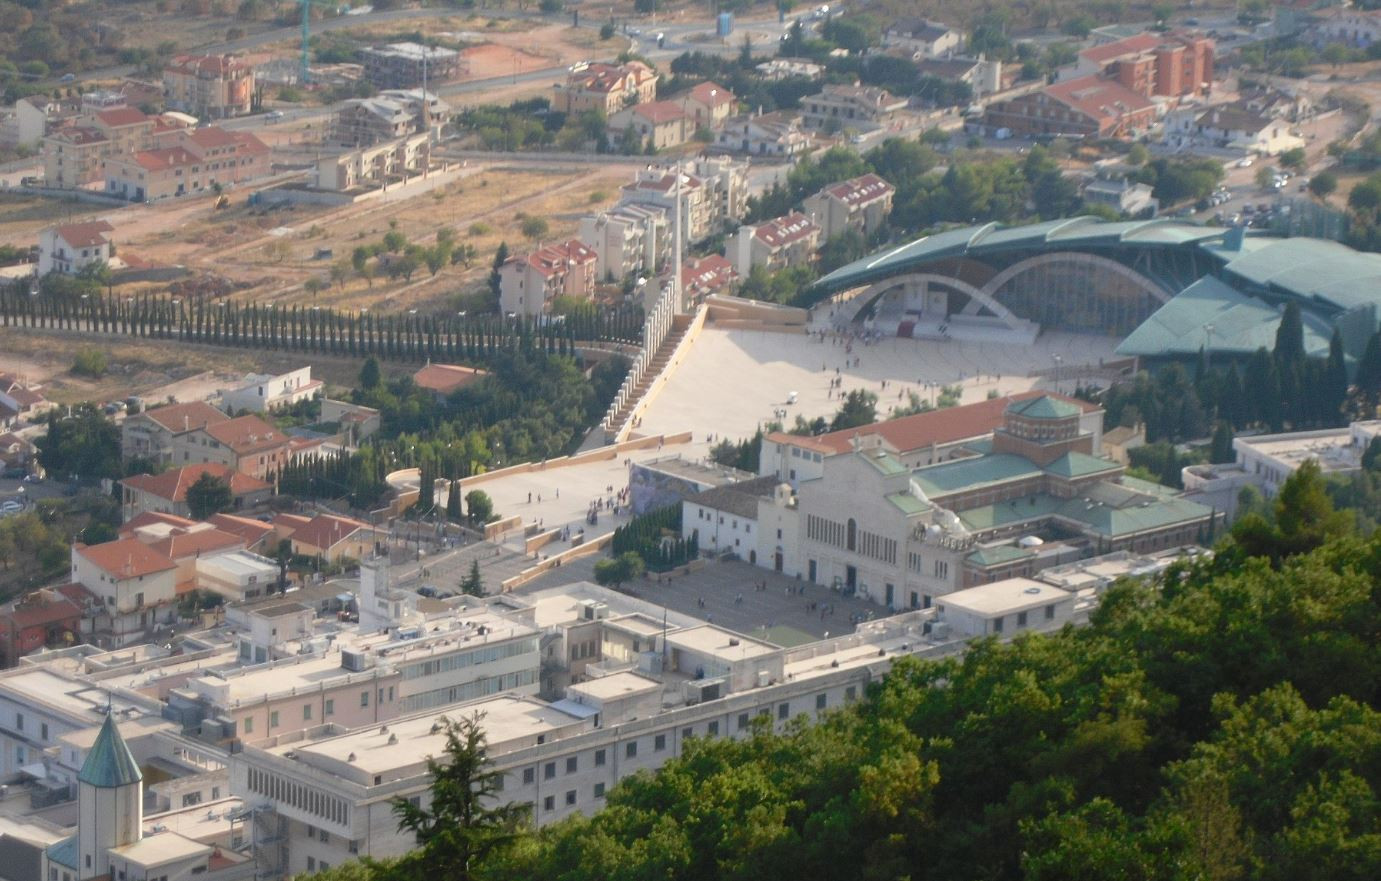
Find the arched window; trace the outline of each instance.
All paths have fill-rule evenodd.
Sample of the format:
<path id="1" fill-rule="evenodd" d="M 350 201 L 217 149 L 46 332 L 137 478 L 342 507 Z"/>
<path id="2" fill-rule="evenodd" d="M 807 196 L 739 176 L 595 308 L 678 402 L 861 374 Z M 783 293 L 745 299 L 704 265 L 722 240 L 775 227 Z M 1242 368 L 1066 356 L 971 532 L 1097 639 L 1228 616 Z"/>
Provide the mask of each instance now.
<path id="1" fill-rule="evenodd" d="M 856 551 L 857 525 L 855 519 L 850 518 L 847 523 L 847 529 L 846 546 L 849 551 Z"/>

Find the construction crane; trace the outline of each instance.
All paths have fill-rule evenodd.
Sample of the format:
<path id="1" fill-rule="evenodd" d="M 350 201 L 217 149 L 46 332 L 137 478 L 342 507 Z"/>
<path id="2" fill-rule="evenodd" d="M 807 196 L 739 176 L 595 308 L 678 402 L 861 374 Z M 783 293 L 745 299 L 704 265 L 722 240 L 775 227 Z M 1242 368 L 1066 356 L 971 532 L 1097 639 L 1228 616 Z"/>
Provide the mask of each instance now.
<path id="1" fill-rule="evenodd" d="M 310 79 L 309 65 L 310 57 L 309 39 L 310 35 L 310 10 L 313 5 L 329 8 L 340 14 L 344 14 L 350 9 L 349 5 L 344 5 L 326 0 L 297 0 L 301 9 L 301 39 L 299 85 L 309 85 Z"/>

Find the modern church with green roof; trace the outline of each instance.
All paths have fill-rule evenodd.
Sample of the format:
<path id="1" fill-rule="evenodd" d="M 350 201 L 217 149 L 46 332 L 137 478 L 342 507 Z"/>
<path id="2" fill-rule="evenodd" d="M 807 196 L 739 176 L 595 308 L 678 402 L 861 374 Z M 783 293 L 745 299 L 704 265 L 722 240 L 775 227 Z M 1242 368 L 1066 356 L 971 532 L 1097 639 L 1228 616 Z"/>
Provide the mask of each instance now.
<path id="1" fill-rule="evenodd" d="M 1149 359 L 1192 357 L 1204 350 L 1221 357 L 1243 357 L 1272 344 L 1286 303 L 1296 302 L 1302 311 L 1307 354 L 1325 356 L 1333 332 L 1338 331 L 1351 361 L 1360 357 L 1381 316 L 1381 255 L 1359 252 L 1330 240 L 1259 235 L 1241 228 L 1207 227 L 1169 219 L 1117 223 L 1083 217 L 1012 228 L 989 224 L 945 231 L 858 260 L 817 280 L 813 290 L 822 296 L 864 287 L 836 316 L 836 320 L 864 322 L 885 333 L 922 338 L 1033 340 L 1042 328 L 1125 337 L 1117 353 Z"/>

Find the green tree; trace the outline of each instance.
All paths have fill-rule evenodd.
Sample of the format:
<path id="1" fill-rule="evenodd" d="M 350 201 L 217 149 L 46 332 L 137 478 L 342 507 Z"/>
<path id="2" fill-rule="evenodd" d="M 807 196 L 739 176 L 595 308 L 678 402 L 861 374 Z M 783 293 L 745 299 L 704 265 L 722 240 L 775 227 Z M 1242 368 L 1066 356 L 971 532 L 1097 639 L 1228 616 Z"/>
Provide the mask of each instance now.
<path id="1" fill-rule="evenodd" d="M 843 402 L 830 423 L 830 431 L 837 431 L 871 424 L 877 421 L 876 412 L 877 397 L 874 393 L 864 390 L 852 390 L 847 393 Z"/>
<path id="2" fill-rule="evenodd" d="M 493 516 L 493 504 L 491 498 L 482 490 L 472 490 L 465 494 L 465 501 L 468 518 L 472 524 L 482 525 L 490 521 Z"/>
<path id="3" fill-rule="evenodd" d="M 594 575 L 596 582 L 602 585 L 616 587 L 642 576 L 646 567 L 643 559 L 637 552 L 628 551 L 616 557 L 599 561 L 594 568 Z"/>
<path id="4" fill-rule="evenodd" d="M 542 238 L 548 234 L 549 228 L 548 221 L 544 218 L 540 217 L 530 216 L 522 220 L 520 229 L 523 235 L 530 240 L 537 240 Z"/>
<path id="5" fill-rule="evenodd" d="M 405 856 L 387 873 L 394 879 L 441 878 L 451 881 L 470 881 L 479 877 L 479 869 L 488 861 L 516 842 L 529 818 L 531 805 L 517 802 L 499 804 L 503 773 L 495 770 L 486 755 L 486 740 L 480 714 L 454 721 L 442 717 L 446 741 L 444 757 L 427 761 L 431 795 L 425 807 L 401 796 L 391 803 L 401 829 L 413 833 L 419 846 Z"/>
<path id="6" fill-rule="evenodd" d="M 233 506 L 233 495 L 229 482 L 225 479 L 204 471 L 187 489 L 186 500 L 191 518 L 197 520 L 204 520 L 214 514 L 231 510 Z"/>
<path id="7" fill-rule="evenodd" d="M 108 367 L 106 354 L 102 350 L 91 348 L 82 348 L 76 355 L 71 369 L 74 374 L 95 378 L 103 377 Z"/>
<path id="8" fill-rule="evenodd" d="M 376 390 L 380 385 L 382 377 L 381 370 L 378 360 L 371 355 L 364 363 L 360 372 L 360 383 L 362 388 L 368 391 Z"/>
<path id="9" fill-rule="evenodd" d="M 461 581 L 460 586 L 462 593 L 471 596 L 484 596 L 484 586 L 477 558 L 472 560 L 468 575 Z"/>
<path id="10" fill-rule="evenodd" d="M 1231 424 L 1225 420 L 1220 420 L 1215 429 L 1212 439 L 1210 457 L 1210 463 L 1229 463 L 1235 460 L 1235 453 L 1233 447 L 1233 433 Z"/>
<path id="11" fill-rule="evenodd" d="M 1331 171 L 1324 171 L 1311 177 L 1308 186 L 1312 195 L 1321 200 L 1325 200 L 1338 188 L 1338 177 Z"/>
<path id="12" fill-rule="evenodd" d="M 280 593 L 285 593 L 288 585 L 288 572 L 294 558 L 293 544 L 289 538 L 283 538 L 278 541 L 275 548 L 274 558 L 279 568 L 278 587 Z"/>

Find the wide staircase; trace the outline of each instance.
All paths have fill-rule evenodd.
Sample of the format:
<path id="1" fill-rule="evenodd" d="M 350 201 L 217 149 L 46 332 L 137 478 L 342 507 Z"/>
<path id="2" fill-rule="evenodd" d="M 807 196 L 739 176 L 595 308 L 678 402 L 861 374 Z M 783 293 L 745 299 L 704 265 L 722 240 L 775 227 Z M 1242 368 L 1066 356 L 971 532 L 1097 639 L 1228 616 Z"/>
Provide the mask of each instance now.
<path id="1" fill-rule="evenodd" d="M 663 342 L 655 352 L 638 380 L 620 406 L 605 423 L 607 442 L 618 442 L 627 438 L 629 428 L 628 424 L 643 397 L 666 368 L 694 319 L 694 315 L 683 314 L 672 317 L 672 325 Z"/>

